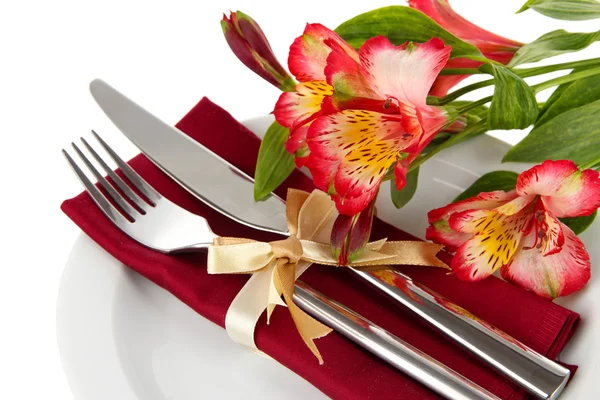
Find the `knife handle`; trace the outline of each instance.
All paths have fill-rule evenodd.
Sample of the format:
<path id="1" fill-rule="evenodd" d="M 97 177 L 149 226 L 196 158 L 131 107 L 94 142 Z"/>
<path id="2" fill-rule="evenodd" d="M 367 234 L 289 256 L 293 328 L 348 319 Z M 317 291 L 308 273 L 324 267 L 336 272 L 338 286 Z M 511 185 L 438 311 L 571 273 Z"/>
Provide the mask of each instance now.
<path id="1" fill-rule="evenodd" d="M 352 269 L 357 275 L 421 317 L 440 331 L 502 373 L 537 398 L 552 400 L 558 398 L 569 379 L 570 371 L 529 348 L 523 344 L 431 290 L 415 282 L 409 277 L 394 270 L 385 271 L 392 274 L 394 279 L 382 279 L 376 273 Z"/>
<path id="2" fill-rule="evenodd" d="M 410 345 L 337 302 L 315 290 L 302 281 L 297 281 L 295 286 L 294 301 L 298 306 L 318 320 L 327 325 L 349 339 L 439 394 L 451 400 L 500 400 L 496 396 L 419 350 Z"/>

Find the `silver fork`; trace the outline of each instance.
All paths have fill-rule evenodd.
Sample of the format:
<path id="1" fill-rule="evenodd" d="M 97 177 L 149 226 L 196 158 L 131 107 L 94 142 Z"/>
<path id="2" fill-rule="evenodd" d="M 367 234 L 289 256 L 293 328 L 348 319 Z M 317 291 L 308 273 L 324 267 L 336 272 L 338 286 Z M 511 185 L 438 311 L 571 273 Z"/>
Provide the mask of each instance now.
<path id="1" fill-rule="evenodd" d="M 162 196 L 155 190 L 110 148 L 106 143 L 96 132 L 92 131 L 93 135 L 118 166 L 133 187 L 139 191 L 143 196 L 138 195 L 124 180 L 115 173 L 83 137 L 81 140 L 83 145 L 114 183 L 115 187 L 100 173 L 74 142 L 72 145 L 75 151 L 119 209 L 112 205 L 100 191 L 87 177 L 65 150 L 63 152 L 73 170 L 95 203 L 112 222 L 130 237 L 144 245 L 162 253 L 172 253 L 198 251 L 206 249 L 212 243 L 215 236 L 205 219 L 182 208 Z M 195 243 L 190 242 L 190 238 L 198 238 L 199 242 Z"/>
<path id="2" fill-rule="evenodd" d="M 80 138 L 87 151 L 111 179 L 112 184 L 105 178 L 77 145 L 72 143 L 73 149 L 104 190 L 105 194 L 92 182 L 64 148 L 63 153 L 69 164 L 94 202 L 109 219 L 122 231 L 134 240 L 153 250 L 163 253 L 195 252 L 207 249 L 216 237 L 203 217 L 189 212 L 165 198 L 154 189 L 111 149 L 97 133 L 92 131 L 94 137 L 122 171 L 126 179 L 119 177 L 84 138 Z M 466 378 L 339 303 L 318 292 L 305 283 L 298 280 L 295 286 L 294 301 L 305 311 L 359 345 L 448 399 L 498 399 L 497 397 Z M 196 243 L 189 238 L 198 238 Z"/>

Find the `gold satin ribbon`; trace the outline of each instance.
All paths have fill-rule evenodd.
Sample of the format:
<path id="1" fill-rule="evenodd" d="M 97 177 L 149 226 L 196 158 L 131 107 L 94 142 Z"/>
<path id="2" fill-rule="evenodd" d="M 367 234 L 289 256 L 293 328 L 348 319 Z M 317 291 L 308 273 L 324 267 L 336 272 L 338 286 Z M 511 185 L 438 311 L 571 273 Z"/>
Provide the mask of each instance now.
<path id="1" fill-rule="evenodd" d="M 294 284 L 296 279 L 313 263 L 337 266 L 337 260 L 332 257 L 329 241 L 332 227 L 337 215 L 334 203 L 326 193 L 316 190 L 311 194 L 291 188 L 288 192 L 286 215 L 290 236 L 283 240 L 266 243 L 240 238 L 216 238 L 208 253 L 208 272 L 212 274 L 223 274 L 251 273 L 252 277 L 240 291 L 229 307 L 226 317 L 226 329 L 232 340 L 258 351 L 254 341 L 254 330 L 260 315 L 267 309 L 267 322 L 277 304 L 287 306 L 299 333 L 307 346 L 322 364 L 323 360 L 313 340 L 328 335 L 331 330 L 300 309 L 293 301 Z M 370 267 L 377 266 L 384 268 L 389 265 L 416 265 L 449 268 L 435 256 L 443 246 L 419 241 L 389 241 L 384 240 L 369 243 L 359 257 L 350 267 Z"/>

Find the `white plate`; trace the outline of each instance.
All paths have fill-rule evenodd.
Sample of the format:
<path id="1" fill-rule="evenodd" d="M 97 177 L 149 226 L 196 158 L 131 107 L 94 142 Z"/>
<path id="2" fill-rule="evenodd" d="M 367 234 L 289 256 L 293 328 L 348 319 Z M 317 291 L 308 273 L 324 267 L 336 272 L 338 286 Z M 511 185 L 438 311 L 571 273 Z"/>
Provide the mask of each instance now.
<path id="1" fill-rule="evenodd" d="M 65 373 L 76 398 L 85 400 L 128 399 L 178 400 L 207 398 L 288 399 L 316 399 L 325 397 L 307 382 L 276 362 L 256 355 L 232 343 L 223 330 L 197 314 L 170 294 L 122 265 L 83 234 L 76 241 L 64 271 L 57 305 L 57 327 L 58 343 Z M 421 167 L 418 190 L 410 203 L 401 210 L 396 210 L 389 199 L 388 185 L 384 185 L 377 204 L 379 217 L 419 237 L 423 237 L 427 224 L 426 214 L 429 210 L 446 204 L 482 174 L 497 169 L 523 171 L 528 165 L 499 163 L 509 145 L 489 136 L 480 137 L 442 152 Z M 592 280 L 582 292 L 560 300 L 561 304 L 580 313 L 583 321 L 576 335 L 560 357 L 563 361 L 580 365 L 580 369 L 562 398 L 583 400 L 600 398 L 600 387 L 593 378 L 600 376 L 600 346 L 600 317 L 593 315 L 593 307 L 600 303 L 600 280 L 593 274 Z M 581 237 L 586 244 L 594 266 L 600 263 L 600 250 L 594 245 L 600 238 L 600 225 L 597 221 Z M 264 133 L 273 118 L 263 117 L 245 122 L 247 126 L 259 135 Z"/>

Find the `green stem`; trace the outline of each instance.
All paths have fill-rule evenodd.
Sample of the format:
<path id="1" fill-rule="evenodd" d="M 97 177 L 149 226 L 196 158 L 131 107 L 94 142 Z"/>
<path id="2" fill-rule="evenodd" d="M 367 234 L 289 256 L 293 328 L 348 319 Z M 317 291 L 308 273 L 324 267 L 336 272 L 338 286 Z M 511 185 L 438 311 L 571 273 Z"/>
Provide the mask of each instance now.
<path id="1" fill-rule="evenodd" d="M 553 72 L 568 69 L 595 66 L 600 65 L 600 57 L 591 59 L 569 62 L 545 66 L 526 68 L 516 68 L 511 71 L 521 77 L 529 77 Z M 476 68 L 445 68 L 440 73 L 440 75 L 466 75 L 481 74 L 485 73 Z"/>
<path id="2" fill-rule="evenodd" d="M 531 86 L 535 93 L 537 93 L 546 89 L 565 83 L 571 82 L 580 79 L 595 75 L 600 74 L 600 67 L 598 67 L 559 77 Z M 469 104 L 458 111 L 459 114 L 463 114 L 475 108 L 492 100 L 492 96 L 487 97 Z M 487 82 L 494 81 L 492 80 L 477 83 L 469 86 L 481 85 L 479 87 L 487 86 Z M 453 93 L 457 93 L 470 87 L 468 86 Z M 440 105 L 442 105 L 446 103 L 444 98 Z M 481 84 L 486 84 L 482 86 Z M 451 96 L 449 95 L 445 97 Z"/>
<path id="3" fill-rule="evenodd" d="M 473 102 L 469 104 L 459 109 L 458 108 L 457 114 L 462 115 L 478 107 L 487 103 L 492 100 L 493 96 L 489 96 Z"/>
<path id="4" fill-rule="evenodd" d="M 467 58 L 471 59 L 469 60 L 478 61 L 484 63 L 492 63 L 500 65 L 502 65 L 502 64 L 496 61 L 489 59 L 484 56 L 468 56 Z"/>
<path id="5" fill-rule="evenodd" d="M 481 128 L 488 118 L 483 118 L 482 120 L 469 127 L 464 131 L 456 135 L 428 153 L 420 156 L 411 163 L 409 171 L 411 171 L 438 152 L 459 142 Z M 537 93 L 548 88 L 598 74 L 600 74 L 600 67 L 598 67 L 563 76 L 532 86 L 535 93 Z M 457 110 L 457 115 L 462 115 L 492 100 L 494 96 L 489 96 L 473 102 Z M 600 157 L 598 159 L 579 167 L 583 169 L 593 167 L 600 163 Z"/>
<path id="6" fill-rule="evenodd" d="M 478 74 L 482 74 L 484 73 L 477 68 L 446 68 L 441 71 L 439 75 L 469 75 Z"/>
<path id="7" fill-rule="evenodd" d="M 460 142 L 472 134 L 480 132 L 481 128 L 485 127 L 487 123 L 487 116 L 480 121 L 475 124 L 468 127 L 463 131 L 455 135 L 451 138 L 441 144 L 426 154 L 423 154 L 419 156 L 410 164 L 409 168 L 409 172 L 414 170 L 426 161 L 442 150 L 452 146 Z"/>
<path id="8" fill-rule="evenodd" d="M 584 60 L 539 67 L 523 69 L 515 69 L 512 71 L 519 76 L 525 78 L 568 69 L 595 66 L 600 66 L 600 58 L 593 58 L 595 59 Z M 428 98 L 428 103 L 432 105 L 444 105 L 455 100 L 460 97 L 472 91 L 495 84 L 494 83 L 494 79 L 489 79 L 466 86 L 451 93 L 440 99 L 433 97 Z"/>
<path id="9" fill-rule="evenodd" d="M 581 71 L 567 75 L 555 78 L 532 86 L 535 93 L 539 93 L 539 92 L 552 87 L 557 86 L 564 83 L 572 82 L 576 80 L 599 74 L 600 74 L 600 67 L 590 69 Z"/>
<path id="10" fill-rule="evenodd" d="M 296 81 L 292 78 L 290 77 L 286 77 L 286 78 L 282 80 L 282 84 L 280 89 L 285 92 L 295 92 Z"/>
<path id="11" fill-rule="evenodd" d="M 600 164 L 600 157 L 597 158 L 586 163 L 584 163 L 578 166 L 580 168 L 578 169 L 584 170 L 586 169 L 593 168 Z"/>
<path id="12" fill-rule="evenodd" d="M 440 99 L 435 99 L 438 101 L 428 101 L 429 104 L 436 105 L 444 105 L 451 102 L 464 95 L 472 91 L 485 87 L 492 85 L 494 83 L 494 79 L 491 79 L 483 81 L 474 83 L 457 90 L 451 93 Z"/>
<path id="13" fill-rule="evenodd" d="M 592 58 L 594 59 L 583 60 L 571 62 L 562 63 L 553 65 L 530 68 L 516 69 L 512 70 L 518 75 L 523 78 L 568 69 L 595 66 L 600 66 L 600 58 Z"/>

